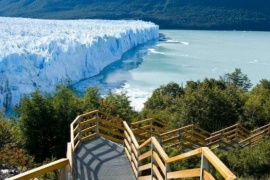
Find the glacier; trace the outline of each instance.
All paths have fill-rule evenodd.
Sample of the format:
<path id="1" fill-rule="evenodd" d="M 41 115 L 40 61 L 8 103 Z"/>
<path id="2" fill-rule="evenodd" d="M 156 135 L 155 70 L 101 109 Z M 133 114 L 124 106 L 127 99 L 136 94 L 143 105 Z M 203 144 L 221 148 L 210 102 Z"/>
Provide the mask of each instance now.
<path id="1" fill-rule="evenodd" d="M 22 96 L 29 94 L 38 88 L 46 92 L 53 92 L 54 86 L 65 80 L 75 83 L 98 74 L 107 66 L 120 59 L 123 54 L 129 50 L 139 45 L 158 38 L 159 34 L 159 26 L 153 23 L 137 20 L 46 20 L 23 18 L 0 17 L 0 108 L 11 109 L 14 105 L 18 104 Z"/>

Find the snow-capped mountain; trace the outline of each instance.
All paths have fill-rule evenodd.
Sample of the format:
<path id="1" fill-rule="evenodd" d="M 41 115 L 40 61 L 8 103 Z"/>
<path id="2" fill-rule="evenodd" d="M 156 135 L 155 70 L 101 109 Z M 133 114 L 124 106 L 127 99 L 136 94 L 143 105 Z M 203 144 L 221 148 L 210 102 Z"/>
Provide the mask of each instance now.
<path id="1" fill-rule="evenodd" d="M 150 22 L 118 20 L 119 21 L 103 20 L 44 20 L 20 18 L 14 18 L 0 17 L 0 108 L 4 108 L 8 109 L 12 106 L 18 103 L 22 95 L 31 93 L 38 87 L 43 90 L 49 92 L 53 90 L 55 85 L 64 80 L 69 80 L 73 83 L 98 74 L 103 68 L 120 59 L 123 53 L 136 46 L 145 43 L 150 40 L 158 38 L 158 26 Z"/>

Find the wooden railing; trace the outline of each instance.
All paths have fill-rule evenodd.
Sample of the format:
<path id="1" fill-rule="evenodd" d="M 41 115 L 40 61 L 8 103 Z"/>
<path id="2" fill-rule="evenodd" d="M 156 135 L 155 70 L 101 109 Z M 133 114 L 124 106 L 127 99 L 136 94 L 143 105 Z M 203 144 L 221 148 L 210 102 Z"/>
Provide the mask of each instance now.
<path id="1" fill-rule="evenodd" d="M 252 131 L 250 131 L 245 128 L 239 123 L 220 130 L 212 133 L 210 133 L 193 124 L 176 129 L 174 129 L 171 127 L 154 119 L 150 118 L 150 119 L 143 120 L 131 123 L 131 127 L 135 137 L 139 144 L 151 137 L 156 137 L 160 144 L 164 147 L 175 147 L 179 146 L 184 147 L 188 150 L 194 149 L 205 146 L 209 147 L 210 149 L 219 148 L 226 150 L 229 150 L 238 147 L 243 147 L 248 145 L 252 145 L 259 140 L 266 134 L 270 134 L 270 124 L 261 127 Z"/>
<path id="2" fill-rule="evenodd" d="M 71 132 L 71 142 L 68 143 L 67 150 L 67 158 L 61 159 L 10 178 L 11 179 L 31 179 L 56 170 L 60 170 L 60 174 L 59 179 L 76 179 L 76 175 L 74 169 L 73 155 L 82 143 L 98 136 L 103 137 L 107 139 L 118 143 L 125 144 L 125 150 L 135 175 L 139 179 L 146 179 L 150 178 L 159 179 L 172 179 L 177 178 L 200 177 L 206 179 L 214 179 L 209 172 L 209 167 L 210 163 L 225 179 L 236 179 L 233 174 L 212 152 L 209 148 L 204 146 L 224 143 L 231 146 L 229 143 L 240 140 L 239 144 L 242 148 L 248 145 L 252 145 L 266 134 L 270 135 L 270 124 L 261 127 L 255 130 L 250 132 L 239 124 L 234 125 L 211 134 L 195 125 L 190 125 L 173 130 L 169 130 L 173 128 L 154 119 L 149 119 L 132 123 L 131 126 L 133 130 L 130 129 L 126 122 L 124 122 L 118 117 L 114 117 L 103 112 L 97 110 L 77 116 L 70 126 Z M 201 167 L 192 169 L 185 170 L 171 171 L 170 164 L 192 156 L 201 156 Z M 172 157 L 167 155 L 162 147 L 171 147 L 180 145 L 194 150 Z"/>
<path id="3" fill-rule="evenodd" d="M 73 179 L 72 169 L 73 153 L 72 155 L 71 143 L 68 143 L 67 150 L 67 157 L 50 163 L 33 169 L 17 175 L 7 179 L 10 180 L 25 180 L 37 178 L 45 174 L 52 172 L 56 170 L 59 170 L 58 179 L 63 180 L 69 180 Z"/>
<path id="4" fill-rule="evenodd" d="M 251 136 L 245 139 L 240 141 L 239 144 L 240 147 L 253 146 L 256 144 L 254 143 L 260 142 L 263 138 L 267 136 L 270 137 L 270 123 L 266 125 L 258 128 L 252 131 L 251 132 Z"/>
<path id="5" fill-rule="evenodd" d="M 124 144 L 123 143 L 124 136 L 123 133 L 124 128 L 122 122 L 123 122 L 120 118 L 116 117 L 114 117 L 103 112 L 96 110 L 91 112 L 80 115 L 72 122 L 70 126 L 71 132 L 71 143 L 73 151 L 74 153 L 80 144 L 93 138 L 97 136 L 100 136 L 118 143 Z"/>
<path id="6" fill-rule="evenodd" d="M 205 139 L 207 143 L 206 145 L 212 149 L 217 147 L 222 148 L 226 150 L 234 148 L 238 146 L 238 142 L 247 138 L 250 136 L 250 131 L 249 131 L 243 127 L 240 123 L 238 123 L 236 124 L 231 126 L 215 132 L 210 134 L 212 135 L 210 137 Z"/>
<path id="7" fill-rule="evenodd" d="M 200 148 L 169 158 L 155 137 L 151 137 L 141 144 L 139 145 L 133 133 L 126 122 L 124 122 L 125 132 L 124 130 L 125 138 L 125 150 L 128 158 L 130 162 L 135 175 L 137 179 L 166 179 L 184 178 L 199 177 L 202 179 L 214 179 L 212 175 L 209 172 L 209 167 L 210 163 L 225 179 L 236 179 L 235 175 L 214 155 L 210 149 L 206 147 Z M 197 156 L 201 154 L 201 167 L 192 169 L 175 171 L 170 171 L 170 164 L 184 159 L 193 156 Z"/>
<path id="8" fill-rule="evenodd" d="M 194 148 L 205 146 L 206 142 L 205 140 L 208 136 L 209 138 L 210 133 L 202 129 L 195 125 L 192 124 L 187 126 L 169 131 L 161 134 L 160 136 L 161 140 L 161 144 L 166 147 L 179 146 L 181 146 L 180 145 L 190 149 L 196 149 Z"/>
<path id="9" fill-rule="evenodd" d="M 150 137 L 154 136 L 158 138 L 160 135 L 161 134 L 173 128 L 163 123 L 152 118 L 148 118 L 150 119 L 147 119 L 131 123 L 131 127 L 134 134 L 138 141 L 138 142 L 142 142 L 146 140 Z"/>
<path id="10" fill-rule="evenodd" d="M 97 110 L 84 114 L 80 115 L 70 124 L 71 130 L 71 141 L 67 145 L 67 157 L 63 159 L 58 160 L 45 165 L 12 177 L 11 180 L 27 179 L 31 179 L 51 172 L 56 170 L 60 170 L 59 177 L 58 179 L 68 180 L 69 179 L 76 179 L 76 175 L 73 168 L 74 166 L 73 157 L 74 153 L 80 144 L 88 140 L 97 136 L 100 136 L 118 143 L 123 143 L 124 136 L 123 131 L 124 131 L 123 122 L 120 118 L 111 116 L 103 112 Z"/>

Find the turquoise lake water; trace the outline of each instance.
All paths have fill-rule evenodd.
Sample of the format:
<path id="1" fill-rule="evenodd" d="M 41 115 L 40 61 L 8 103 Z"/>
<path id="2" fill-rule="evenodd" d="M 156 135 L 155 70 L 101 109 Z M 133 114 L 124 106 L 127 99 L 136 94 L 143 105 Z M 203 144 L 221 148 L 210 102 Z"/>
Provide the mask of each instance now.
<path id="1" fill-rule="evenodd" d="M 99 75 L 81 82 L 76 85 L 79 92 L 89 86 L 98 86 L 102 89 L 101 93 L 105 93 L 110 89 L 113 91 L 126 91 L 130 98 L 133 108 L 139 111 L 143 106 L 143 104 L 151 94 L 153 90 L 161 85 L 171 82 L 176 82 L 184 86 L 187 80 L 202 80 L 207 77 L 210 78 L 218 78 L 226 73 L 231 72 L 236 68 L 240 68 L 245 75 L 246 73 L 254 85 L 258 83 L 262 79 L 270 79 L 270 32 L 255 32 L 233 31 L 201 31 L 179 30 L 161 30 L 160 32 L 171 38 L 171 42 L 151 42 L 132 50 L 125 54 L 121 60 L 111 65 L 102 71 Z"/>

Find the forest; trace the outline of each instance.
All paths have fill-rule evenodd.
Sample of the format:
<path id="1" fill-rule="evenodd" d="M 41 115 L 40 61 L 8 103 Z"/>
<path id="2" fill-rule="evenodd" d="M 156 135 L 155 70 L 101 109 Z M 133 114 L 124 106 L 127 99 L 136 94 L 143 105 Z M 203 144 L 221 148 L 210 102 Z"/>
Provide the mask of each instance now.
<path id="1" fill-rule="evenodd" d="M 8 0 L 2 1 L 0 3 L 0 16 L 25 17 L 51 19 L 108 19 L 139 19 L 148 21 L 152 21 L 160 26 L 161 29 L 190 29 L 213 30 L 251 30 L 270 31 L 270 2 L 267 0 L 211 0 L 153 0 L 149 1 L 135 0 L 81 0 L 76 1 L 70 0 L 19 0 L 21 1 Z"/>
<path id="2" fill-rule="evenodd" d="M 61 84 L 55 87 L 55 93 L 45 93 L 38 89 L 29 96 L 24 96 L 21 100 L 20 104 L 14 108 L 16 113 L 13 117 L 6 118 L 3 113 L 0 118 L 0 164 L 8 164 L 19 168 L 24 171 L 59 158 L 65 157 L 66 149 L 66 144 L 69 140 L 70 123 L 74 120 L 77 115 L 93 110 L 98 109 L 114 116 L 118 116 L 129 123 L 151 117 L 168 124 L 175 128 L 184 126 L 193 123 L 210 132 L 216 131 L 239 122 L 248 129 L 252 129 L 270 123 L 270 80 L 262 79 L 259 84 L 253 86 L 248 77 L 241 70 L 236 68 L 234 72 L 225 74 L 218 79 L 212 79 L 206 78 L 201 81 L 187 81 L 185 88 L 174 82 L 161 86 L 153 91 L 152 95 L 145 104 L 145 106 L 141 112 L 134 111 L 130 105 L 129 97 L 123 92 L 119 94 L 110 92 L 107 96 L 103 97 L 99 94 L 99 89 L 96 87 L 92 87 L 87 90 L 83 96 L 76 95 L 74 88 L 69 84 Z M 213 150 L 229 168 L 241 179 L 266 179 L 270 177 L 269 171 L 270 167 L 270 143 L 269 137 L 252 148 L 239 148 L 229 151 L 224 151 L 217 149 Z M 192 161 L 184 161 L 174 166 L 186 167 L 197 162 Z M 175 155 L 180 149 L 171 148 L 166 150 L 170 155 Z"/>

